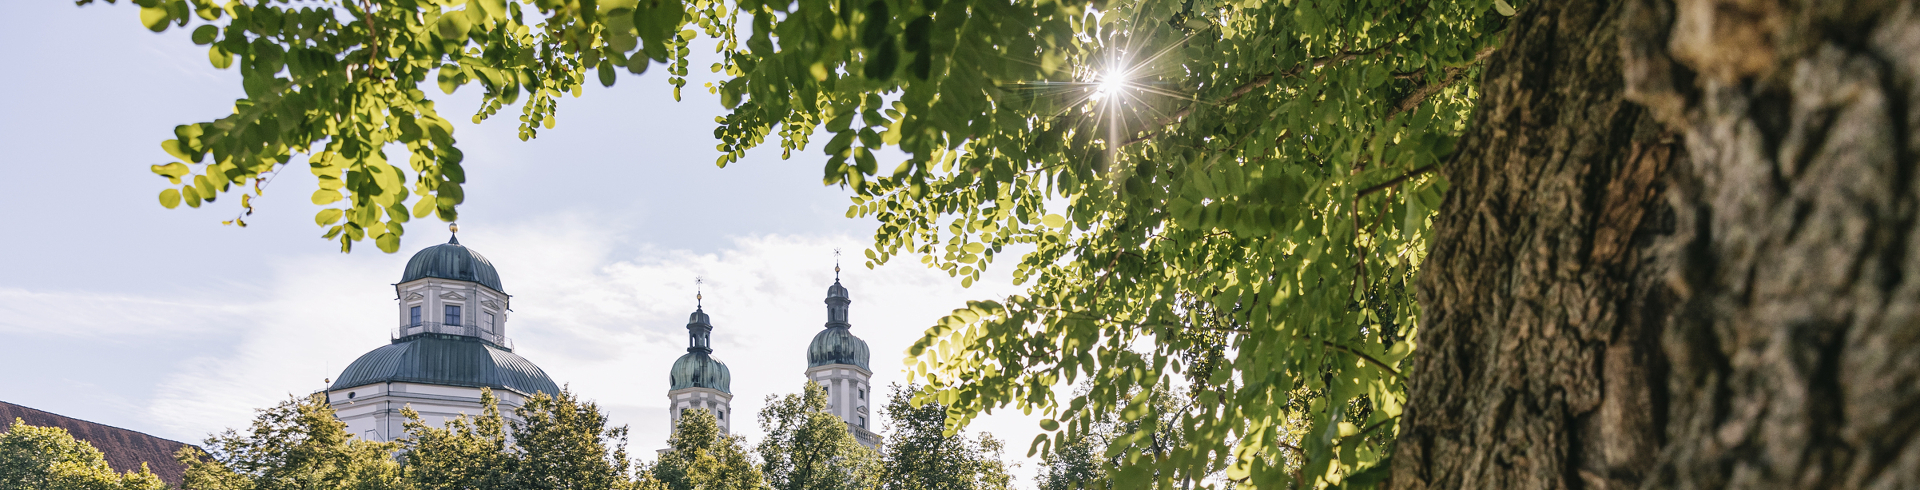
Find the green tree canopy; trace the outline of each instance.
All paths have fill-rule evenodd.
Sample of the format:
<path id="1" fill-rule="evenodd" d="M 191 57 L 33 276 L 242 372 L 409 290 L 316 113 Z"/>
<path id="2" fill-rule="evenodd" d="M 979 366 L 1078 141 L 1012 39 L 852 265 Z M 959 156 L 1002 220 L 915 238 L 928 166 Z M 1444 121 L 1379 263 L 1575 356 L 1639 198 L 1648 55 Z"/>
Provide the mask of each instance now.
<path id="1" fill-rule="evenodd" d="M 64 428 L 31 426 L 16 417 L 7 432 L 0 433 L 0 490 L 163 490 L 168 487 L 143 464 L 139 472 L 116 473 L 108 464 L 103 454 L 89 443 L 75 439 Z"/>
<path id="2" fill-rule="evenodd" d="M 665 488 L 671 490 L 760 490 L 765 484 L 759 468 L 751 459 L 740 436 L 722 434 L 712 412 L 701 409 L 690 409 L 684 411 L 669 440 L 669 447 L 652 467 L 652 476 Z"/>
<path id="3" fill-rule="evenodd" d="M 982 434 L 976 439 L 969 439 L 963 430 L 949 432 L 947 428 L 948 408 L 936 402 L 915 404 L 912 399 L 915 392 L 914 386 L 891 385 L 887 404 L 881 410 L 887 417 L 888 432 L 883 459 L 886 490 L 1007 490 L 1012 488 L 1012 481 L 1002 457 L 1003 443 L 988 434 Z"/>
<path id="4" fill-rule="evenodd" d="M 623 490 L 638 486 L 625 449 L 626 427 L 608 427 L 606 414 L 593 402 L 581 401 L 567 389 L 556 395 L 541 393 L 527 399 L 511 420 L 503 417 L 492 389 L 482 388 L 483 412 L 476 417 L 462 416 L 447 420 L 441 428 L 428 425 L 408 406 L 401 411 L 408 417 L 406 438 L 400 440 L 406 450 L 404 459 L 408 481 L 420 489 Z"/>
<path id="5" fill-rule="evenodd" d="M 399 441 L 406 450 L 404 458 L 407 480 L 421 490 L 459 490 L 509 487 L 513 481 L 515 459 L 505 429 L 505 420 L 499 409 L 498 401 L 490 388 L 482 389 L 482 413 L 472 417 L 464 416 L 448 419 L 440 428 L 426 424 L 411 406 L 403 407 L 402 413 L 408 420 L 405 425 L 407 436 Z"/>
<path id="6" fill-rule="evenodd" d="M 183 449 L 179 456 L 186 467 L 184 487 L 196 490 L 402 490 L 408 488 L 399 463 L 389 457 L 402 447 L 398 443 L 361 440 L 346 432 L 346 425 L 335 418 L 333 410 L 321 394 L 307 397 L 295 397 L 269 408 L 259 410 L 251 425 L 245 432 L 231 429 L 205 440 L 206 456 Z"/>
<path id="7" fill-rule="evenodd" d="M 694 40 L 704 33 L 721 57 L 711 69 L 728 77 L 708 87 L 731 109 L 717 126 L 722 166 L 772 138 L 789 154 L 825 136 L 823 182 L 845 186 L 854 196 L 848 215 L 878 219 L 870 267 L 908 254 L 971 285 L 998 253 L 1026 249 L 1012 271 L 1026 293 L 967 305 L 937 323 L 908 353 L 912 373 L 927 384 L 921 399 L 950 407 L 949 431 L 995 406 L 1038 410 L 1050 416 L 1032 451 L 1087 433 L 1097 412 L 1138 417 L 1145 399 L 1127 395 L 1187 374 L 1198 338 L 1220 347 L 1194 410 L 1179 417 L 1189 442 L 1164 458 L 1128 459 L 1166 478 L 1201 476 L 1223 466 L 1229 479 L 1266 487 L 1332 485 L 1381 464 L 1406 400 L 1401 361 L 1414 350 L 1417 308 L 1404 286 L 1425 254 L 1429 218 L 1447 184 L 1431 173 L 1461 131 L 1478 95 L 1470 87 L 1515 7 L 1505 0 L 1321 1 L 833 0 L 384 0 L 296 5 L 274 0 L 134 0 L 150 29 L 191 28 L 216 67 L 239 69 L 248 95 L 220 120 L 180 126 L 163 146 L 176 160 L 152 167 L 173 185 L 159 194 L 163 206 L 195 205 L 235 191 L 244 210 L 260 184 L 302 154 L 321 184 L 316 222 L 344 248 L 369 237 L 384 251 L 396 251 L 408 216 L 453 219 L 466 178 L 451 131 L 421 86 L 431 80 L 444 92 L 478 82 L 485 102 L 475 121 L 521 103 L 521 137 L 552 126 L 558 100 L 593 78 L 604 84 L 662 61 L 679 91 Z M 1084 376 L 1107 381 L 1066 401 L 1055 392 Z M 1282 443 L 1290 420 L 1306 423 L 1297 455 Z M 408 170 L 390 163 L 380 149 L 391 143 L 408 148 Z M 876 153 L 891 146 L 910 157 L 882 167 Z M 1124 448 L 1148 439 L 1139 433 L 1115 442 Z"/>
<path id="8" fill-rule="evenodd" d="M 516 461 L 514 465 L 516 488 L 530 490 L 617 490 L 631 485 L 630 464 L 626 451 L 627 427 L 607 427 L 607 415 L 594 403 L 580 401 L 566 388 L 552 396 L 542 393 L 529 398 L 516 412 L 519 419 L 511 422 Z"/>
<path id="9" fill-rule="evenodd" d="M 870 490 L 878 488 L 882 479 L 879 455 L 854 441 L 845 421 L 828 411 L 827 393 L 820 385 L 808 380 L 800 394 L 768 395 L 766 405 L 759 414 L 759 422 L 765 435 L 757 447 L 766 483 L 776 490 Z"/>

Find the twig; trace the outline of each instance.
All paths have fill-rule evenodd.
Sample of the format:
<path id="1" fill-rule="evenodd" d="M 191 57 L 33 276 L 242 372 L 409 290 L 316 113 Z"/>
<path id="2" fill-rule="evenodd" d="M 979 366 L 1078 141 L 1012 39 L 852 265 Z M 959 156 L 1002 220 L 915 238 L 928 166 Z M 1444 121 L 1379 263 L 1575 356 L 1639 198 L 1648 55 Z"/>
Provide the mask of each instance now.
<path id="1" fill-rule="evenodd" d="M 1364 360 L 1375 365 L 1390 374 L 1397 380 L 1402 382 L 1406 381 L 1402 375 L 1395 369 L 1381 361 L 1367 354 L 1359 352 L 1347 347 L 1334 343 L 1330 341 L 1322 340 L 1324 346 L 1359 357 Z"/>
<path id="2" fill-rule="evenodd" d="M 1497 46 L 1489 45 L 1476 53 L 1472 61 L 1460 66 L 1445 69 L 1443 78 L 1440 82 L 1421 86 L 1395 104 L 1393 110 L 1389 112 L 1386 119 L 1390 120 L 1400 114 L 1415 109 L 1428 98 L 1442 89 L 1456 82 L 1471 68 L 1491 55 Z"/>
<path id="3" fill-rule="evenodd" d="M 1437 164 L 1429 164 L 1409 171 L 1406 173 L 1379 184 L 1362 189 L 1356 193 L 1356 199 L 1377 192 L 1387 189 L 1401 183 L 1410 178 L 1430 172 L 1437 168 Z"/>

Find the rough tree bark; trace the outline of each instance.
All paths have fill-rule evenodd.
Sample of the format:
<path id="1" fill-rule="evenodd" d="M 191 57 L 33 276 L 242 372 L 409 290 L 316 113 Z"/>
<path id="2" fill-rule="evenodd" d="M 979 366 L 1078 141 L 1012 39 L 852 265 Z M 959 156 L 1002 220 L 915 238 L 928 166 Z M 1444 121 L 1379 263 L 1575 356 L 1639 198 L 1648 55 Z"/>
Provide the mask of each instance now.
<path id="1" fill-rule="evenodd" d="M 1425 318 L 1391 484 L 1404 488 L 1920 488 L 1920 257 L 1914 172 L 1920 97 L 1920 8 L 1910 1 L 1628 0 L 1592 3 L 1537 2 L 1514 17 L 1505 46 L 1490 61 L 1482 80 L 1480 112 L 1443 173 L 1454 184 L 1436 222 L 1436 235 L 1419 287 Z"/>

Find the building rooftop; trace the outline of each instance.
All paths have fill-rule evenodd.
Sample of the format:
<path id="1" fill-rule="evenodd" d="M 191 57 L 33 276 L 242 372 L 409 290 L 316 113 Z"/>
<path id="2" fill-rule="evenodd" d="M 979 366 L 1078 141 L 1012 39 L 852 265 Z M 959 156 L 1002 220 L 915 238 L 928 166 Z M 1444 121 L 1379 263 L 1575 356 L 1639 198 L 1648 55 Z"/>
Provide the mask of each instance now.
<path id="1" fill-rule="evenodd" d="M 67 430 L 75 439 L 87 442 L 102 452 L 109 466 L 118 472 L 138 471 L 143 461 L 155 475 L 172 487 L 179 487 L 182 483 L 185 468 L 174 459 L 174 453 L 188 444 L 161 438 L 139 432 L 73 418 L 6 402 L 0 401 L 0 433 L 9 431 L 15 419 L 20 419 L 28 425 L 44 427 L 57 427 Z"/>

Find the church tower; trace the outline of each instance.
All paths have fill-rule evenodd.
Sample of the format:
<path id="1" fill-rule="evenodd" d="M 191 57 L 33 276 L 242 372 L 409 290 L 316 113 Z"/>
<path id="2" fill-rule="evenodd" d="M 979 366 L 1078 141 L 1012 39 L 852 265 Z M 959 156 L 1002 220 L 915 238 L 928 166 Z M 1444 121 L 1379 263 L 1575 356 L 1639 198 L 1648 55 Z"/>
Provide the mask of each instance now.
<path id="1" fill-rule="evenodd" d="M 719 429 L 722 434 L 730 433 L 730 423 L 733 416 L 730 409 L 730 373 L 726 364 L 712 357 L 710 338 L 713 328 L 709 315 L 704 312 L 698 292 L 696 311 L 692 313 L 686 327 L 689 332 L 689 343 L 687 353 L 674 362 L 670 375 L 669 407 L 671 427 L 675 427 L 685 410 L 701 409 L 711 411 L 718 420 Z"/>
<path id="2" fill-rule="evenodd" d="M 872 430 L 872 416 L 870 408 L 874 399 L 869 381 L 872 375 L 869 365 L 870 354 L 867 343 L 850 333 L 848 307 L 851 301 L 847 289 L 841 285 L 838 276 L 840 271 L 837 265 L 835 283 L 829 287 L 825 301 L 828 315 L 825 327 L 812 341 L 808 349 L 808 368 L 805 373 L 808 379 L 824 387 L 828 396 L 829 411 L 843 419 L 857 442 L 869 448 L 876 448 L 881 440 Z"/>
<path id="3" fill-rule="evenodd" d="M 408 261 L 402 279 L 395 285 L 398 326 L 391 330 L 391 343 L 368 352 L 348 365 L 327 389 L 327 400 L 351 433 L 366 440 L 389 441 L 404 435 L 402 409 L 410 405 L 433 427 L 459 415 L 479 416 L 482 412 L 481 389 L 492 388 L 506 418 L 538 392 L 556 396 L 561 389 L 537 366 L 513 352 L 514 344 L 504 335 L 510 300 L 495 268 L 485 257 L 453 240 L 423 249 Z"/>

